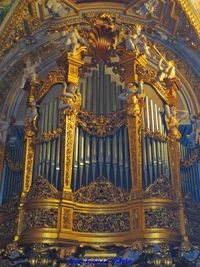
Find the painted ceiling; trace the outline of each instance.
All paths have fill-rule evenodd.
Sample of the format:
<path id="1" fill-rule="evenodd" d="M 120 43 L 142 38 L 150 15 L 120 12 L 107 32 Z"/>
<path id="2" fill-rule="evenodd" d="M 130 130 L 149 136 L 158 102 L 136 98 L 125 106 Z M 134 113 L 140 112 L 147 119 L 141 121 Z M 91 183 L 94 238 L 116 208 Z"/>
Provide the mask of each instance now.
<path id="1" fill-rule="evenodd" d="M 82 23 L 87 25 L 87 20 L 100 11 L 107 12 L 114 15 L 117 19 L 118 25 L 132 25 L 137 21 L 143 25 L 143 32 L 149 40 L 156 43 L 160 50 L 164 53 L 164 48 L 168 49 L 167 56 L 176 61 L 176 66 L 187 79 L 200 100 L 200 76 L 199 43 L 200 30 L 198 16 L 189 0 L 179 0 L 175 1 L 171 0 L 103 0 L 99 1 L 91 0 L 30 0 L 0 0 L 0 68 L 2 70 L 0 76 L 0 110 L 7 96 L 18 76 L 22 73 L 24 65 L 24 58 L 29 54 L 36 55 L 36 53 L 42 53 L 48 63 L 48 48 L 51 49 L 51 53 L 54 54 L 54 48 L 57 52 L 54 41 L 61 32 L 65 29 L 68 24 L 78 25 Z M 144 8 L 146 3 L 156 3 L 156 8 L 149 10 Z M 200 0 L 196 1 L 192 0 L 198 8 Z M 30 7 L 28 3 L 31 3 Z"/>
<path id="2" fill-rule="evenodd" d="M 14 2 L 16 2 L 16 0 L 0 0 L 0 25 L 8 13 Z M 198 14 L 200 14 L 200 0 L 190 0 L 192 3 Z M 129 0 L 109 0 L 111 1 L 105 0 L 101 0 L 101 2 L 108 2 L 123 3 L 128 4 L 135 1 Z M 73 0 L 76 4 L 92 2 L 98 2 L 95 0 Z"/>

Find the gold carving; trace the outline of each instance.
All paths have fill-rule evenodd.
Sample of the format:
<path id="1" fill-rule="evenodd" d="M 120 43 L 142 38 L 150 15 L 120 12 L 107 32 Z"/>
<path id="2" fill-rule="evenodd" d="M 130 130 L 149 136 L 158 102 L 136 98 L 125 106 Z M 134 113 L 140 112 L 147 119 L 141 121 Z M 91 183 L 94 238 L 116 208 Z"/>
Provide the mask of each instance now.
<path id="1" fill-rule="evenodd" d="M 141 141 L 141 133 L 142 125 L 141 110 L 143 106 L 144 97 L 143 95 L 139 96 L 138 96 L 132 95 L 134 96 L 129 96 L 127 102 L 127 122 L 128 130 L 129 142 L 130 150 L 131 168 L 132 188 L 132 192 L 138 192 L 142 191 L 142 168 Z"/>
<path id="2" fill-rule="evenodd" d="M 64 208 L 63 211 L 63 228 L 70 230 L 72 229 L 72 210 L 70 209 Z"/>
<path id="3" fill-rule="evenodd" d="M 32 138 L 26 137 L 25 144 L 25 156 L 24 171 L 23 188 L 23 192 L 26 193 L 28 192 L 31 186 L 32 180 L 33 165 L 34 161 L 34 148 L 32 142 Z"/>
<path id="4" fill-rule="evenodd" d="M 29 209 L 24 211 L 23 230 L 24 233 L 25 231 L 37 228 L 57 228 L 58 214 L 58 209 L 54 208 L 38 208 L 34 209 Z"/>
<path id="5" fill-rule="evenodd" d="M 94 20 L 93 25 L 94 25 L 89 35 L 89 45 L 90 43 L 92 49 L 93 61 L 97 62 L 102 61 L 100 60 L 106 61 L 111 54 L 112 49 L 114 49 L 116 45 L 116 41 L 115 30 L 114 32 L 115 27 L 114 20 L 110 14 L 99 14 Z"/>
<path id="6" fill-rule="evenodd" d="M 95 182 L 91 182 L 87 187 L 81 188 L 76 192 L 74 194 L 74 202 L 85 203 L 108 204 L 113 203 L 122 203 L 127 202 L 129 198 L 129 194 L 125 191 L 119 187 L 115 187 L 113 184 L 108 181 L 107 181 L 105 177 L 98 177 Z"/>
<path id="7" fill-rule="evenodd" d="M 45 81 L 42 85 L 40 89 L 37 93 L 36 96 L 36 102 L 42 99 L 47 93 L 51 88 L 53 85 L 65 82 L 65 70 L 63 69 L 59 69 L 58 71 L 50 72 L 47 77 Z"/>
<path id="8" fill-rule="evenodd" d="M 147 188 L 144 194 L 144 198 L 157 198 L 172 199 L 172 200 L 176 199 L 175 194 L 173 191 L 172 186 L 168 178 L 164 176 L 161 177 L 156 179 L 154 183 Z"/>
<path id="9" fill-rule="evenodd" d="M 191 155 L 189 159 L 181 159 L 181 168 L 189 168 L 200 160 L 200 146 L 198 147 L 193 150 Z"/>
<path id="10" fill-rule="evenodd" d="M 164 208 L 157 208 L 151 209 L 153 208 L 147 209 L 145 209 L 145 226 L 148 228 L 163 228 L 167 229 L 178 230 L 179 228 L 179 216 L 177 216 L 178 209 L 166 207 Z"/>
<path id="11" fill-rule="evenodd" d="M 133 209 L 131 211 L 131 228 L 134 229 L 138 228 L 139 226 L 139 209 L 137 208 Z"/>
<path id="12" fill-rule="evenodd" d="M 73 219 L 73 231 L 80 232 L 85 232 L 96 233 L 94 232 L 101 233 L 99 232 L 106 233 L 126 232 L 130 231 L 130 215 L 128 212 L 111 214 L 89 214 L 74 212 Z"/>
<path id="13" fill-rule="evenodd" d="M 153 138 L 151 139 L 156 140 L 162 142 L 167 142 L 169 139 L 169 137 L 164 135 L 159 131 L 151 131 L 150 129 L 142 127 L 142 132 L 147 136 L 150 138 Z"/>
<path id="14" fill-rule="evenodd" d="M 59 194 L 59 193 L 56 188 L 47 181 L 48 180 L 42 177 L 43 176 L 38 176 L 34 181 L 31 187 L 29 192 L 27 194 L 25 198 L 25 199 L 27 202 L 31 202 L 31 200 L 38 199 L 54 198 L 54 199 L 58 198 Z"/>
<path id="15" fill-rule="evenodd" d="M 64 154 L 64 164 L 63 168 L 64 184 L 64 191 L 68 191 L 71 192 L 71 183 L 72 171 L 73 155 L 73 151 L 74 137 L 75 129 L 77 114 L 78 110 L 75 110 L 71 108 L 64 110 L 65 118 L 65 133 L 63 137 L 64 149 L 65 149 Z"/>
<path id="16" fill-rule="evenodd" d="M 33 139 L 33 144 L 36 145 L 46 142 L 49 142 L 58 137 L 63 133 L 63 125 L 60 126 L 60 127 L 55 130 L 54 130 L 51 132 L 43 132 L 41 136 L 38 136 Z"/>
<path id="17" fill-rule="evenodd" d="M 125 124 L 126 120 L 125 113 L 125 111 L 119 111 L 110 113 L 107 117 L 102 114 L 101 114 L 97 116 L 93 113 L 91 112 L 79 111 L 77 120 L 78 122 L 88 134 L 95 136 L 102 137 L 112 135 L 121 127 Z"/>

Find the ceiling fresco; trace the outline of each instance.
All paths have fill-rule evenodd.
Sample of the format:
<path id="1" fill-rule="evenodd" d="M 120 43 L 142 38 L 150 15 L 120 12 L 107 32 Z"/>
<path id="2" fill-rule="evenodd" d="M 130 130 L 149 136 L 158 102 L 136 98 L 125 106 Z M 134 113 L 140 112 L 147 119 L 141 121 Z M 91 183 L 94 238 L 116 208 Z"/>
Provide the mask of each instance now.
<path id="1" fill-rule="evenodd" d="M 176 66 L 184 75 L 190 83 L 191 87 L 195 90 L 198 99 L 200 99 L 200 76 L 199 45 L 200 28 L 197 14 L 195 14 L 192 3 L 187 0 L 179 0 L 175 1 L 171 0 L 111 0 L 109 1 L 101 0 L 101 2 L 92 0 L 11 0 L 0 0 L 0 66 L 1 70 L 0 77 L 0 110 L 18 75 L 22 72 L 24 65 L 24 61 L 28 54 L 36 55 L 37 53 L 41 54 L 43 58 L 48 57 L 47 53 L 51 54 L 54 49 L 58 51 L 55 40 L 57 39 L 59 34 L 65 32 L 70 25 L 85 27 L 84 25 L 88 25 L 88 20 L 93 17 L 100 11 L 104 13 L 108 13 L 116 18 L 118 27 L 132 27 L 137 22 L 141 23 L 143 32 L 146 36 L 159 47 L 159 50 L 165 49 L 171 53 L 168 57 L 176 61 Z M 195 4 L 199 3 L 199 0 Z"/>

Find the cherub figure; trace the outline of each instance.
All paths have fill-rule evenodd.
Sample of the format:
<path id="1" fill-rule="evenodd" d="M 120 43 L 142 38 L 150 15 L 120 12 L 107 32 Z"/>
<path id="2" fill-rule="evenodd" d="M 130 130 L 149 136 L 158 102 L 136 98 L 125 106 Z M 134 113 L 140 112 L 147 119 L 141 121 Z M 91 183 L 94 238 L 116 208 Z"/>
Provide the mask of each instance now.
<path id="1" fill-rule="evenodd" d="M 34 63 L 31 62 L 30 58 L 28 58 L 26 62 L 26 66 L 24 70 L 24 73 L 22 79 L 21 88 L 24 88 L 27 81 L 36 82 L 37 80 L 37 76 L 36 71 L 40 64 L 41 64 L 41 60 L 39 57 L 39 60 Z"/>
<path id="2" fill-rule="evenodd" d="M 5 144 L 7 138 L 7 134 L 9 130 L 11 123 L 10 118 L 6 118 L 6 116 L 2 116 L 2 119 L 0 119 L 0 142 L 1 144 Z"/>
<path id="3" fill-rule="evenodd" d="M 61 17 L 64 10 L 65 10 L 63 6 L 62 5 L 59 0 L 47 0 L 46 2 L 46 6 L 50 14 L 52 14 L 53 17 Z"/>
<path id="4" fill-rule="evenodd" d="M 82 45 L 86 45 L 86 43 L 84 39 L 80 36 L 78 30 L 76 29 L 72 26 L 71 26 L 68 33 L 67 32 L 65 44 L 72 54 L 73 55 L 75 54 L 77 50 L 80 46 L 82 43 Z"/>
<path id="5" fill-rule="evenodd" d="M 183 118 L 181 119 L 180 117 L 178 120 L 177 112 L 176 108 L 173 106 L 169 107 L 169 105 L 165 104 L 164 108 L 165 114 L 165 119 L 168 131 L 178 139 L 182 138 L 181 137 L 181 135 L 178 129 L 180 123 Z"/>
<path id="6" fill-rule="evenodd" d="M 129 83 L 127 87 L 124 90 L 123 88 L 123 93 L 121 93 L 118 97 L 119 99 L 123 101 L 127 101 L 128 97 L 130 96 L 134 96 L 134 102 L 136 101 L 138 96 L 142 95 L 144 91 L 143 86 L 143 81 L 140 81 L 140 82 L 137 87 L 136 87 L 134 83 Z"/>
<path id="7" fill-rule="evenodd" d="M 63 90 L 61 96 L 60 103 L 59 101 L 58 109 L 61 110 L 67 108 L 72 108 L 73 106 L 73 104 L 76 100 L 77 95 L 78 91 L 78 86 L 75 85 L 70 83 L 68 86 L 66 82 L 64 82 L 63 85 Z M 64 101 L 64 98 L 68 99 L 66 100 L 68 101 Z"/>
<path id="8" fill-rule="evenodd" d="M 136 25 L 135 30 L 133 33 L 131 30 L 128 30 L 126 33 L 125 42 L 125 46 L 127 50 L 130 50 L 134 52 L 137 50 L 141 53 L 145 54 L 148 56 L 150 56 L 150 48 L 147 44 L 146 39 L 146 37 L 142 34 L 141 33 L 142 28 L 141 25 Z"/>
<path id="9" fill-rule="evenodd" d="M 164 60 L 162 57 L 159 62 L 159 68 L 157 78 L 160 82 L 164 81 L 164 79 L 171 79 L 175 78 L 176 72 L 174 64 L 174 61 L 167 61 L 165 60 L 165 64 L 163 64 L 163 60 Z"/>
<path id="10" fill-rule="evenodd" d="M 134 32 L 129 29 L 128 31 L 127 29 L 125 40 L 125 46 L 127 50 L 130 50 L 134 52 L 136 51 L 136 46 L 139 40 L 141 33 L 141 25 L 137 24 L 139 25 L 136 25 L 135 30 Z"/>
<path id="11" fill-rule="evenodd" d="M 34 123 L 34 125 L 35 125 L 37 117 L 38 117 L 38 113 L 37 108 L 40 106 L 36 105 L 36 103 L 34 99 L 28 106 L 26 111 L 25 120 L 29 122 L 30 123 Z"/>

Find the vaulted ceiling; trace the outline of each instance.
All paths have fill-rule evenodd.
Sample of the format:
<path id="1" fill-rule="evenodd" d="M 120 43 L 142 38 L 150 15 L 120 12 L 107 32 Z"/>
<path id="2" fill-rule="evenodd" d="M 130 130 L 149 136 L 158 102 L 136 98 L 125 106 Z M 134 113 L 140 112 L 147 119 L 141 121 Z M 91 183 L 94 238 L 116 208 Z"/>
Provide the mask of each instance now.
<path id="1" fill-rule="evenodd" d="M 162 53 L 166 54 L 167 58 L 171 58 L 175 60 L 177 69 L 179 70 L 193 89 L 198 99 L 200 99 L 200 19 L 192 3 L 188 0 L 123 0 L 107 1 L 103 0 L 99 2 L 92 0 L 7 0 L 2 0 L 0 4 L 4 9 L 0 8 L 0 66 L 1 70 L 0 77 L 0 111 L 6 99 L 18 76 L 20 76 L 24 67 L 24 61 L 28 53 L 35 57 L 39 54 L 44 58 L 48 58 L 52 51 L 57 48 L 53 40 L 57 38 L 57 34 L 67 28 L 71 24 L 75 26 L 87 25 L 90 18 L 101 12 L 110 13 L 116 18 L 118 25 L 132 25 L 137 22 L 141 23 L 143 27 L 143 31 L 148 38 L 156 43 Z M 150 10 L 144 9 L 147 2 L 155 6 Z M 50 6 L 55 5 L 54 11 Z"/>

